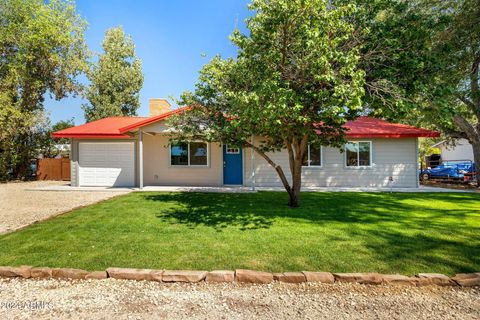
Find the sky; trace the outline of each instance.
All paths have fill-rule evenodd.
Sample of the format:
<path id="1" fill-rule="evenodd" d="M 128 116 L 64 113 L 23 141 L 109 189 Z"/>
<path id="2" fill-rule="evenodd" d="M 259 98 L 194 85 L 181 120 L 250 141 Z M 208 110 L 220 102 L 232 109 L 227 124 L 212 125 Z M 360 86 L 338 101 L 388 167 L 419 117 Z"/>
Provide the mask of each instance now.
<path id="1" fill-rule="evenodd" d="M 122 25 L 127 35 L 131 35 L 136 46 L 136 55 L 141 59 L 144 75 L 144 84 L 140 94 L 141 106 L 138 111 L 139 116 L 148 116 L 148 99 L 153 98 L 178 98 L 183 91 L 193 89 L 201 67 L 217 54 L 227 57 L 236 55 L 236 47 L 232 45 L 228 38 L 236 26 L 245 31 L 244 21 L 250 14 L 247 8 L 248 0 L 102 0 L 76 0 L 77 11 L 88 23 L 88 28 L 85 34 L 87 44 L 92 51 L 99 53 L 106 29 Z M 47 98 L 45 106 L 53 123 L 73 118 L 76 125 L 85 123 L 81 104 L 87 102 L 79 97 L 70 97 L 57 101 Z"/>

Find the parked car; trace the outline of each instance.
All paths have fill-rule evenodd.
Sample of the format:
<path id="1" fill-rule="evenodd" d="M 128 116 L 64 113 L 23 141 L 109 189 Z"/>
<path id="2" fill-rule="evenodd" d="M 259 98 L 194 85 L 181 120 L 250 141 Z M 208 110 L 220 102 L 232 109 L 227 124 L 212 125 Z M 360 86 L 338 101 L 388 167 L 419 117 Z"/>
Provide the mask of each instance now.
<path id="1" fill-rule="evenodd" d="M 444 179 L 464 181 L 467 180 L 464 175 L 467 175 L 467 179 L 471 174 L 475 172 L 475 165 L 471 161 L 467 161 L 457 162 L 451 161 L 449 162 L 445 162 L 439 165 L 434 168 L 425 169 L 421 171 L 419 176 L 421 180 L 438 179 Z"/>

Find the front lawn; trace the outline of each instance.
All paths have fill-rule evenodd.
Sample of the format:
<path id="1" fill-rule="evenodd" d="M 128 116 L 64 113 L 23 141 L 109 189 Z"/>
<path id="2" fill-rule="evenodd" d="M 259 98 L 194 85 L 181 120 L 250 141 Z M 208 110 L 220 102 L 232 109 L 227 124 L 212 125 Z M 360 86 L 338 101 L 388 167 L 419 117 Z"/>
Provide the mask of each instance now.
<path id="1" fill-rule="evenodd" d="M 247 268 L 269 271 L 319 270 L 337 272 L 370 272 L 413 274 L 419 272 L 450 273 L 480 271 L 480 194 L 456 193 L 301 193 L 301 208 L 293 209 L 286 206 L 287 194 L 278 192 L 265 192 L 242 194 L 189 193 L 153 193 L 133 193 L 108 200 L 29 227 L 17 232 L 0 236 L 0 265 L 26 265 L 57 267 L 72 267 L 90 270 L 101 270 L 110 266 L 167 269 L 224 269 Z"/>

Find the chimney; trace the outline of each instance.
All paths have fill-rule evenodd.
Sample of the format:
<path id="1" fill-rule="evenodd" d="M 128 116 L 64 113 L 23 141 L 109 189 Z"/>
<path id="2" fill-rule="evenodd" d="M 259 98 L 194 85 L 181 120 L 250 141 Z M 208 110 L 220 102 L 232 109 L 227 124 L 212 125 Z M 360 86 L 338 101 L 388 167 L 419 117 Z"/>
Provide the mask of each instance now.
<path id="1" fill-rule="evenodd" d="M 157 98 L 153 98 L 149 100 L 150 117 L 155 116 L 162 114 L 166 112 L 171 111 L 171 106 L 169 102 L 165 99 Z"/>

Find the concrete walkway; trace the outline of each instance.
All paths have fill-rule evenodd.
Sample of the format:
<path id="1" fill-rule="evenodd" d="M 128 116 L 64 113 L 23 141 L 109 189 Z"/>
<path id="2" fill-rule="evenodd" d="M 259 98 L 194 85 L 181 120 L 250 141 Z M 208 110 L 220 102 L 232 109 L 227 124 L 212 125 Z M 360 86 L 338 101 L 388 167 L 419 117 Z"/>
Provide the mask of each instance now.
<path id="1" fill-rule="evenodd" d="M 115 192 L 127 192 L 131 191 L 148 192 L 198 192 L 221 193 L 247 193 L 261 191 L 284 191 L 283 187 L 258 187 L 254 191 L 249 187 L 237 187 L 233 186 L 215 187 L 174 186 L 147 186 L 142 189 L 136 188 L 129 188 L 97 187 L 72 187 L 68 184 L 63 184 L 59 185 L 44 186 L 30 189 L 33 191 L 62 191 Z M 477 192 L 473 190 L 465 190 L 441 188 L 435 187 L 421 186 L 418 188 L 375 188 L 369 187 L 361 188 L 339 187 L 306 187 L 302 188 L 302 191 L 316 192 L 419 192 L 423 193 L 430 192 L 436 193 L 455 192 L 459 193 L 470 192 Z"/>

